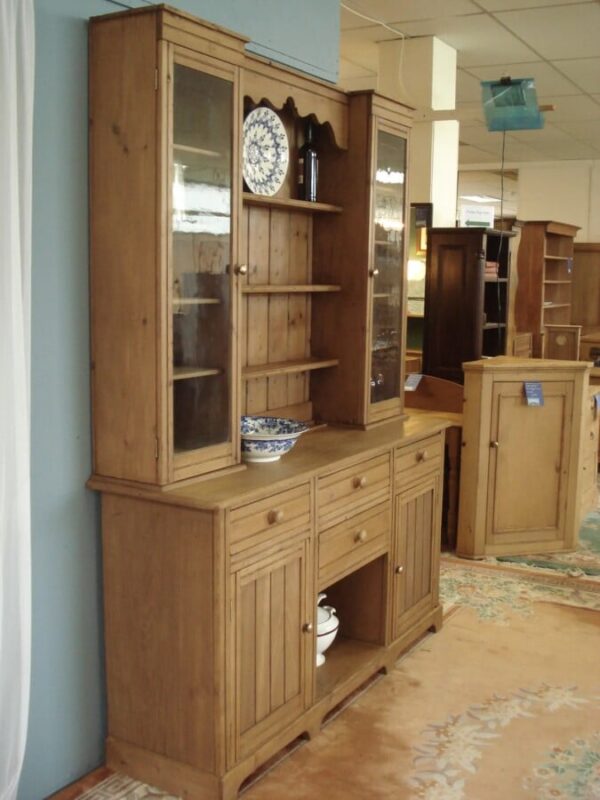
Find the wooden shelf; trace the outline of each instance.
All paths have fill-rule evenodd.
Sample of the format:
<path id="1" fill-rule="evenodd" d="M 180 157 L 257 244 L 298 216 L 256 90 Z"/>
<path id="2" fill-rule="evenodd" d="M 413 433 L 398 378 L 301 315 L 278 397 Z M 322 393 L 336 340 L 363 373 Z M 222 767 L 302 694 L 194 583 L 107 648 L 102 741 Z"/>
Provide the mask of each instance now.
<path id="1" fill-rule="evenodd" d="M 487 283 L 502 283 L 506 284 L 508 281 L 508 279 L 503 277 L 499 277 L 491 276 L 486 275 L 484 278 L 484 282 Z"/>
<path id="2" fill-rule="evenodd" d="M 544 284 L 557 285 L 569 285 L 571 284 L 571 280 L 544 280 Z"/>
<path id="3" fill-rule="evenodd" d="M 374 299 L 383 299 L 388 298 L 392 296 L 391 293 L 374 293 L 373 296 Z"/>
<path id="4" fill-rule="evenodd" d="M 205 305 L 211 305 L 220 304 L 221 300 L 217 298 L 173 298 L 173 306 L 182 306 Z"/>
<path id="5" fill-rule="evenodd" d="M 312 202 L 292 199 L 272 197 L 243 192 L 243 203 L 253 205 L 260 205 L 291 210 L 297 210 L 315 213 L 341 213 L 343 209 L 338 206 L 316 202 Z"/>
<path id="6" fill-rule="evenodd" d="M 500 323 L 488 322 L 490 323 L 485 323 L 483 326 L 483 330 L 490 330 L 502 328 L 506 328 L 506 323 Z"/>
<path id="7" fill-rule="evenodd" d="M 554 303 L 548 304 L 544 303 L 543 308 L 543 310 L 553 309 L 560 308 L 568 308 L 572 305 L 569 303 Z"/>
<path id="8" fill-rule="evenodd" d="M 325 654 L 326 662 L 316 670 L 316 700 L 326 696 L 338 686 L 364 668 L 368 669 L 370 664 L 376 659 L 383 648 L 379 646 L 351 639 L 337 638 Z"/>
<path id="9" fill-rule="evenodd" d="M 180 144 L 173 144 L 173 150 L 176 151 L 183 152 L 215 158 L 221 157 L 223 154 L 217 151 L 186 145 Z"/>
<path id="10" fill-rule="evenodd" d="M 280 285 L 270 284 L 257 284 L 255 285 L 245 285 L 242 289 L 242 293 L 247 294 L 269 294 L 292 293 L 314 293 L 337 292 L 341 291 L 341 287 L 337 285 L 303 284 Z"/>
<path id="11" fill-rule="evenodd" d="M 289 374 L 300 372 L 337 366 L 340 360 L 336 359 L 326 359 L 310 358 L 306 359 L 284 362 L 279 362 L 261 365 L 247 366 L 242 369 L 242 377 L 247 380 L 269 376 Z"/>
<path id="12" fill-rule="evenodd" d="M 572 256 L 561 256 L 544 254 L 544 259 L 547 260 L 564 261 L 568 261 L 572 260 Z"/>
<path id="13" fill-rule="evenodd" d="M 213 376 L 222 374 L 222 370 L 218 369 L 198 367 L 173 367 L 173 379 L 175 381 L 201 377 Z"/>

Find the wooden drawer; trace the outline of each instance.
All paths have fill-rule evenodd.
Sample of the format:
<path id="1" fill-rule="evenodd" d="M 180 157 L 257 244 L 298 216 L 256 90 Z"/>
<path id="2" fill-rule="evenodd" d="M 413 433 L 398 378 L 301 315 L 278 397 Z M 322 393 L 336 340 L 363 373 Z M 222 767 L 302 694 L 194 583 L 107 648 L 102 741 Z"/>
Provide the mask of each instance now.
<path id="1" fill-rule="evenodd" d="M 390 484 L 390 459 L 388 453 L 358 463 L 352 466 L 319 478 L 317 485 L 318 521 L 321 530 L 366 508 L 388 499 Z"/>
<path id="2" fill-rule="evenodd" d="M 400 447 L 395 448 L 394 461 L 395 491 L 411 485 L 427 475 L 442 470 L 443 464 L 443 445 L 444 441 L 442 435 L 438 434 Z"/>
<path id="3" fill-rule="evenodd" d="M 234 555 L 242 550 L 270 543 L 281 535 L 294 530 L 307 530 L 310 526 L 310 484 L 304 483 L 301 485 L 231 509 L 229 516 L 229 536 L 230 554 Z"/>
<path id="4" fill-rule="evenodd" d="M 391 526 L 391 511 L 390 504 L 386 502 L 326 530 L 319 538 L 319 589 L 322 589 L 388 550 L 389 546 Z"/>

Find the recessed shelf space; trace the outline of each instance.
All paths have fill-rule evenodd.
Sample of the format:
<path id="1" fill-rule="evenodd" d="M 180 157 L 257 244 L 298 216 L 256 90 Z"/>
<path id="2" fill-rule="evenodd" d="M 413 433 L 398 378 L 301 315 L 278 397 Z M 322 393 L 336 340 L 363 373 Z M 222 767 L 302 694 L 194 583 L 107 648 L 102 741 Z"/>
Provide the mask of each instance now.
<path id="1" fill-rule="evenodd" d="M 313 213 L 342 213 L 342 207 L 329 204 L 291 199 L 252 194 L 244 191 L 243 196 L 243 203 L 249 205 L 258 205 L 276 208 L 303 211 Z"/>
<path id="2" fill-rule="evenodd" d="M 383 648 L 381 646 L 353 639 L 347 639 L 342 637 L 335 640 L 332 646 L 327 650 L 325 663 L 316 670 L 316 700 L 326 696 L 346 681 L 354 677 L 363 669 L 365 670 L 365 679 L 369 676 L 370 664 L 374 662 Z"/>
<path id="3" fill-rule="evenodd" d="M 242 288 L 242 294 L 282 294 L 305 293 L 316 293 L 337 292 L 341 291 L 340 285 L 294 284 L 279 285 L 273 284 L 257 284 L 255 285 L 247 285 Z"/>
<path id="4" fill-rule="evenodd" d="M 242 369 L 242 377 L 247 380 L 278 375 L 283 375 L 337 366 L 340 360 L 336 359 L 325 359 L 312 358 L 298 360 L 258 365 L 247 366 Z"/>
<path id="5" fill-rule="evenodd" d="M 173 367 L 173 380 L 177 381 L 200 377 L 207 377 L 222 374 L 222 370 L 213 368 L 193 367 Z"/>

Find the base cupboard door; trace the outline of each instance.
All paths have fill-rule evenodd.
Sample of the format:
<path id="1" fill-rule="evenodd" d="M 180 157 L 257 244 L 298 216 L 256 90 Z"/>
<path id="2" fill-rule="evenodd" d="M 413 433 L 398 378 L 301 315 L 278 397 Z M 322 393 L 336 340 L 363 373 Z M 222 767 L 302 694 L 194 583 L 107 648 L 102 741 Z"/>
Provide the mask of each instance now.
<path id="1" fill-rule="evenodd" d="M 233 651 L 228 659 L 228 668 L 233 675 L 233 706 L 230 710 L 233 724 L 233 763 L 243 759 L 297 718 L 309 704 L 312 685 L 312 666 L 314 659 L 313 606 L 308 597 L 308 566 L 310 562 L 310 539 L 305 538 L 279 552 L 262 556 L 240 568 L 231 577 L 233 627 L 231 640 Z"/>
<path id="2" fill-rule="evenodd" d="M 397 495 L 395 502 L 395 524 L 392 569 L 392 639 L 397 639 L 419 620 L 421 616 L 437 604 L 440 542 L 440 523 L 439 480 L 437 476 L 432 477 Z"/>

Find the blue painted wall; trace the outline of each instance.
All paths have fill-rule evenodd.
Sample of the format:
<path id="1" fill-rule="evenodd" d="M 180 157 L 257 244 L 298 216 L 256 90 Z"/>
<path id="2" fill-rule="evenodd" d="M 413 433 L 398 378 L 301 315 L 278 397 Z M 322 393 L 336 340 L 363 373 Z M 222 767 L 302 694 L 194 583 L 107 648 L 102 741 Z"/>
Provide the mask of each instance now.
<path id="1" fill-rule="evenodd" d="M 102 763 L 105 717 L 101 604 L 101 560 L 98 498 L 83 487 L 91 468 L 88 324 L 87 107 L 87 18 L 116 11 L 123 5 L 106 0 L 36 0 L 36 75 L 34 124 L 32 372 L 32 521 L 33 621 L 31 702 L 27 750 L 19 794 L 20 800 L 40 800 Z M 336 80 L 339 29 L 338 0 L 172 0 L 170 4 L 249 36 L 254 51 L 329 80 Z M 144 0 L 128 0 L 131 7 L 144 6 Z"/>

